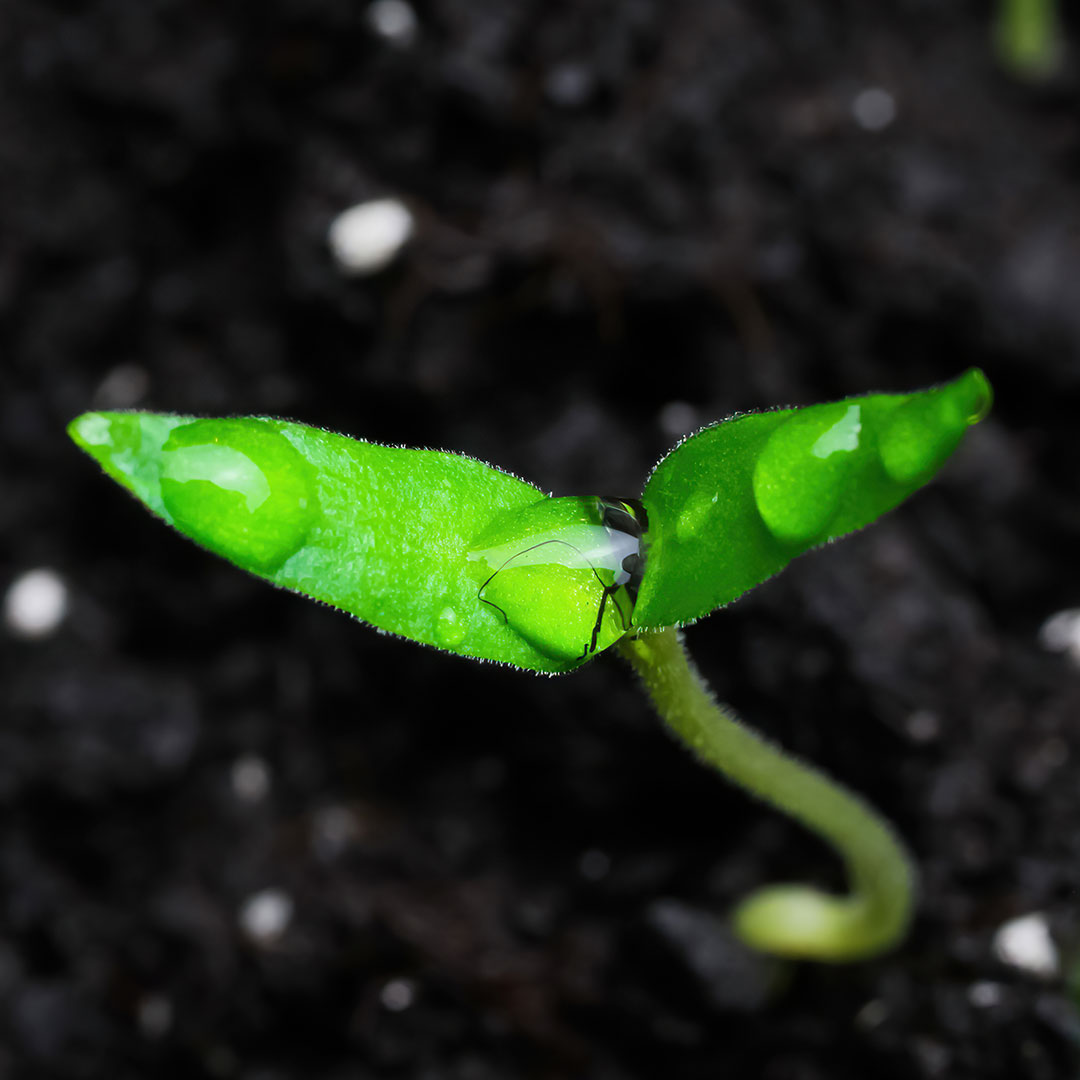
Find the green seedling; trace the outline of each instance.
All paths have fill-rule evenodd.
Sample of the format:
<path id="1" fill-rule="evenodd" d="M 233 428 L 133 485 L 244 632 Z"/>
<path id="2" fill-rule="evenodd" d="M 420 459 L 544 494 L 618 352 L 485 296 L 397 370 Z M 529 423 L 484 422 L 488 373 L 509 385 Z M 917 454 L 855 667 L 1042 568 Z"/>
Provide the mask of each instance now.
<path id="1" fill-rule="evenodd" d="M 1056 0 L 1000 0 L 993 29 L 994 48 L 1001 65 L 1016 78 L 1029 82 L 1044 81 L 1058 73 L 1064 59 L 1064 39 Z"/>
<path id="2" fill-rule="evenodd" d="M 375 445 L 300 424 L 269 418 L 208 419 L 136 412 L 87 412 L 68 426 L 72 439 L 151 510 L 194 541 L 259 577 L 340 608 L 382 630 L 460 655 L 550 674 L 572 671 L 614 645 L 638 672 L 663 719 L 699 758 L 811 829 L 837 849 L 847 868 L 852 892 L 840 897 L 797 885 L 766 888 L 744 900 L 734 914 L 736 930 L 752 947 L 787 956 L 842 962 L 876 954 L 900 941 L 910 920 L 915 889 L 913 864 L 889 826 L 859 798 L 762 740 L 717 703 L 684 653 L 679 628 L 728 603 L 781 570 L 798 554 L 867 525 L 926 483 L 990 406 L 991 390 L 983 374 L 974 368 L 946 385 L 910 394 L 872 394 L 835 403 L 741 415 L 706 427 L 677 445 L 652 471 L 640 498 L 554 497 L 505 472 L 459 454 Z"/>

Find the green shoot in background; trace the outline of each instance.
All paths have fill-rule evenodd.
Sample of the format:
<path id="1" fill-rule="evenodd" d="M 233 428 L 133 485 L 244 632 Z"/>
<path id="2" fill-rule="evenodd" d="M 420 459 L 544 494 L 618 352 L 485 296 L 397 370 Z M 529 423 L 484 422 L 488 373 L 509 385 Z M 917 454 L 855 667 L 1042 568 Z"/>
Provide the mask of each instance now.
<path id="1" fill-rule="evenodd" d="M 914 394 L 872 394 L 835 403 L 741 415 L 702 429 L 671 451 L 650 475 L 640 498 L 552 497 L 516 477 L 460 454 L 386 447 L 273 418 L 210 419 L 135 412 L 90 412 L 71 421 L 69 435 L 111 476 L 175 529 L 249 572 L 342 609 L 385 631 L 458 654 L 546 673 L 568 672 L 616 643 L 641 677 L 661 716 L 700 758 L 833 844 L 845 862 L 853 891 L 841 898 L 800 886 L 769 887 L 743 901 L 735 913 L 736 930 L 753 947 L 782 955 L 839 961 L 871 956 L 900 941 L 910 919 L 915 891 L 913 865 L 889 826 L 855 796 L 761 740 L 716 703 L 684 653 L 677 628 L 704 616 L 772 576 L 803 552 L 871 523 L 927 482 L 991 405 L 990 387 L 974 368 L 950 383 Z"/>
<path id="2" fill-rule="evenodd" d="M 1064 59 L 1064 37 L 1056 0 L 1000 0 L 993 29 L 994 48 L 1000 63 L 1009 73 L 1024 81 L 1037 82 L 1045 80 L 1058 73 Z"/>

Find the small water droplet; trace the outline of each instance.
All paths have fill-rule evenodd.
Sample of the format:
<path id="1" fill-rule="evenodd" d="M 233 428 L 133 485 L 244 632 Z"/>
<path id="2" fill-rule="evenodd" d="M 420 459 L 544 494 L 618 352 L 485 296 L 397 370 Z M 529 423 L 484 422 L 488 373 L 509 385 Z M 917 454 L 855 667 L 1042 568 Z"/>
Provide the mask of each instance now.
<path id="1" fill-rule="evenodd" d="M 884 469 L 891 479 L 900 484 L 910 484 L 928 477 L 939 468 L 954 450 L 967 428 L 984 418 L 991 406 L 992 394 L 985 376 L 977 369 L 971 369 L 956 380 L 942 387 L 913 397 L 895 410 L 879 442 L 879 452 Z"/>
<path id="2" fill-rule="evenodd" d="M 836 511 L 855 452 L 859 449 L 862 426 L 860 405 L 841 402 L 830 406 L 819 406 L 796 414 L 779 426 L 770 437 L 756 463 L 753 479 L 754 496 L 763 521 L 776 538 L 785 543 L 808 543 L 823 534 Z"/>
<path id="3" fill-rule="evenodd" d="M 676 537 L 681 542 L 688 542 L 701 535 L 710 514 L 714 510 L 717 503 L 718 495 L 710 497 L 704 494 L 699 494 L 687 501 L 680 513 L 676 523 Z"/>
<path id="4" fill-rule="evenodd" d="M 110 422 L 108 417 L 98 412 L 82 414 L 72 424 L 72 434 L 78 436 L 85 445 L 92 446 L 110 445 Z"/>
<path id="5" fill-rule="evenodd" d="M 268 422 L 251 419 L 202 420 L 173 429 L 161 452 L 161 487 L 163 506 L 177 527 L 197 541 L 243 567 L 264 573 L 273 571 L 302 546 L 317 517 L 318 505 L 313 470 L 291 443 Z"/>
<path id="6" fill-rule="evenodd" d="M 437 644 L 443 648 L 452 649 L 460 645 L 465 639 L 468 629 L 468 625 L 454 608 L 446 605 L 440 613 L 437 620 L 435 634 Z"/>
<path id="7" fill-rule="evenodd" d="M 979 422 L 987 416 L 993 404 L 993 393 L 989 381 L 980 369 L 972 368 L 954 382 L 954 398 L 966 424 L 970 426 Z"/>

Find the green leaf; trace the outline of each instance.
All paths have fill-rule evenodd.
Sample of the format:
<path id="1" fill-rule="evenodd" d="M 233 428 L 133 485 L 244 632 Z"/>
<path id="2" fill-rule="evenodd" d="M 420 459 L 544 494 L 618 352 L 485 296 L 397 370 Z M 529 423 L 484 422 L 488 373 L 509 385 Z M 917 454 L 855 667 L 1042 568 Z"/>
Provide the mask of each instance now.
<path id="1" fill-rule="evenodd" d="M 991 404 L 990 386 L 981 371 L 974 369 L 940 387 L 909 394 L 861 396 L 836 403 L 737 416 L 711 426 L 688 438 L 660 462 L 648 480 L 642 499 L 649 521 L 646 570 L 633 618 L 636 627 L 653 628 L 686 623 L 712 612 L 778 572 L 800 553 L 869 524 L 926 483 L 953 452 L 967 428 L 985 416 Z"/>
<path id="2" fill-rule="evenodd" d="M 508 663 L 540 672 L 564 672 L 582 663 L 582 625 L 592 627 L 602 589 L 588 569 L 555 566 L 557 579 L 533 602 L 513 597 L 513 575 L 478 595 L 491 570 L 485 560 L 468 554 L 503 519 L 503 539 L 512 543 L 516 526 L 506 526 L 506 514 L 567 500 L 545 500 L 543 492 L 521 480 L 468 457 L 442 452 L 393 448 L 362 442 L 296 423 L 264 418 L 212 419 L 145 413 L 85 413 L 68 426 L 72 439 L 151 510 L 194 541 L 256 575 L 346 611 L 380 629 L 465 656 Z M 527 628 L 524 635 L 492 605 L 500 596 Z M 552 630 L 554 609 L 572 624 L 570 632 Z M 543 528 L 554 525 L 550 510 Z"/>
<path id="3" fill-rule="evenodd" d="M 829 404 L 740 416 L 705 429 L 678 446 L 653 470 L 642 500 L 648 520 L 642 564 L 640 505 L 596 496 L 552 498 L 523 481 L 461 454 L 378 446 L 299 424 L 267 418 L 206 419 L 151 413 L 87 413 L 72 422 L 68 433 L 114 479 L 180 532 L 253 574 L 344 610 L 379 628 L 456 654 L 552 673 L 571 670 L 633 629 L 672 626 L 698 618 L 773 575 L 801 552 L 870 523 L 927 481 L 990 406 L 990 388 L 981 373 L 974 369 L 944 387 L 905 395 L 871 395 Z"/>

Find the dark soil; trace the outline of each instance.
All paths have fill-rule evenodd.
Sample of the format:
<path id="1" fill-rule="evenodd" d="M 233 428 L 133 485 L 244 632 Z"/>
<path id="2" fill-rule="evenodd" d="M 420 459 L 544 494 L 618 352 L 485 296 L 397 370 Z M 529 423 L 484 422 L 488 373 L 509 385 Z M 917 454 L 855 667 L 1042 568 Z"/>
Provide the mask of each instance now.
<path id="1" fill-rule="evenodd" d="M 402 48 L 373 33 L 360 1 L 7 0 L 0 15 L 0 587 L 37 565 L 56 568 L 70 587 L 71 612 L 54 636 L 29 642 L 3 630 L 0 736 L 0 1073 L 3 1077 L 500 1080 L 1074 1078 L 1079 1021 L 1059 978 L 1039 978 L 995 959 L 992 936 L 1012 916 L 1045 912 L 1066 965 L 1080 943 L 1080 670 L 1038 643 L 1043 620 L 1080 602 L 1080 129 L 1077 67 L 1039 89 L 1016 84 L 994 67 L 982 0 L 629 0 L 583 3 L 440 0 L 417 4 L 417 40 Z M 721 916 L 751 886 L 792 877 L 840 886 L 840 869 L 827 849 L 696 765 L 666 736 L 616 657 L 556 680 L 472 663 L 387 637 L 252 579 L 166 531 L 67 442 L 63 425 L 84 408 L 135 406 L 194 414 L 275 413 L 382 442 L 454 448 L 494 462 L 558 493 L 633 493 L 676 436 L 674 420 L 928 385 L 981 365 L 997 389 L 996 409 L 932 486 L 870 531 L 799 560 L 787 573 L 686 634 L 699 665 L 746 718 L 872 799 L 908 839 L 924 875 L 918 922 L 903 948 L 871 964 L 775 968 L 730 943 Z M 384 194 L 407 200 L 420 228 L 404 259 L 376 278 L 347 280 L 327 254 L 326 226 L 345 206 Z M 238 922 L 246 901 L 268 888 L 292 901 L 292 919 L 274 943 L 251 941 Z M 879 131 L 859 126 L 852 102 L 875 86 L 892 94 L 897 116 Z"/>

